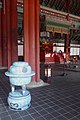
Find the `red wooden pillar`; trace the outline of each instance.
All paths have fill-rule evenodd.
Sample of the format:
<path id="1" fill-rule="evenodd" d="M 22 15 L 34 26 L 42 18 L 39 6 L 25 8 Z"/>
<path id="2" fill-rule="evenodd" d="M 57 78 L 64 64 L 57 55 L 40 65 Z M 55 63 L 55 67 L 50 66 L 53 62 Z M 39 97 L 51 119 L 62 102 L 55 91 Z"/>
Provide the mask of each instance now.
<path id="1" fill-rule="evenodd" d="M 6 23 L 7 33 L 6 38 L 7 36 L 6 40 L 7 38 L 7 57 L 8 61 L 7 59 L 8 66 L 8 70 L 10 66 L 13 62 L 18 60 L 18 40 L 17 35 L 18 37 L 17 32 L 18 34 L 17 25 L 18 27 L 17 18 L 18 20 L 17 15 L 17 0 L 12 1 L 10 0 L 7 1 L 7 0 L 6 1 L 6 8 L 5 6 L 6 10 Z"/>
<path id="2" fill-rule="evenodd" d="M 8 69 L 12 63 L 13 62 L 18 60 L 18 47 L 17 32 L 18 34 L 17 28 L 18 24 L 17 23 L 17 0 L 12 1 L 10 0 L 2 0 L 3 4 L 3 7 L 1 13 L 1 40 L 2 44 L 1 42 L 2 46 L 1 44 L 2 48 L 2 66 L 8 66 Z"/>
<path id="3" fill-rule="evenodd" d="M 67 19 L 68 20 L 69 20 L 69 16 L 70 10 L 70 0 L 68 0 L 66 1 L 66 5 L 67 13 L 68 13 L 66 17 Z"/>
<path id="4" fill-rule="evenodd" d="M 1 12 L 2 8 L 0 8 L 0 66 L 2 66 L 2 43 L 1 32 L 2 32 L 1 27 Z M 1 3 L 1 0 L 0 1 Z"/>
<path id="5" fill-rule="evenodd" d="M 54 50 L 54 41 L 55 33 L 53 28 L 52 38 L 53 44 L 53 50 L 52 53 Z"/>
<path id="6" fill-rule="evenodd" d="M 40 50 L 39 43 L 39 16 L 40 12 L 38 11 L 40 11 L 39 0 L 24 0 L 24 60 L 27 61 L 28 61 L 32 68 L 36 73 L 36 74 L 33 78 L 32 80 L 37 82 L 40 81 L 40 69 L 39 62 L 40 64 L 39 55 L 39 48 Z"/>
<path id="7" fill-rule="evenodd" d="M 36 26 L 35 24 L 36 32 L 35 34 L 37 35 L 35 35 L 36 39 L 35 40 L 36 52 L 35 56 L 36 60 L 35 58 L 36 62 L 36 74 L 37 72 L 36 77 L 36 82 L 40 80 L 40 0 L 36 0 L 36 2 L 35 9 L 36 7 L 35 12 L 36 15 L 35 16 Z"/>
<path id="8" fill-rule="evenodd" d="M 68 45 L 69 41 L 69 33 L 67 33 L 66 36 L 66 41 L 65 44 L 66 42 L 65 48 L 66 46 L 66 61 L 68 61 L 69 57 Z M 66 17 L 67 20 L 69 20 L 70 7 L 70 0 L 68 0 L 66 1 L 66 5 L 67 13 L 68 13 Z"/>
<path id="9" fill-rule="evenodd" d="M 65 41 L 66 46 L 65 44 L 66 50 L 65 48 L 66 52 L 65 50 L 66 54 L 66 61 L 70 60 L 69 59 L 69 55 L 68 48 L 69 38 L 69 34 L 67 32 L 66 37 L 66 43 Z"/>
<path id="10" fill-rule="evenodd" d="M 67 14 L 68 13 L 70 13 L 70 0 L 67 0 L 66 3 Z"/>
<path id="11" fill-rule="evenodd" d="M 11 42 L 11 31 L 9 30 L 11 30 L 10 26 L 11 28 L 10 21 L 10 1 L 12 0 L 8 0 L 6 6 L 7 15 L 6 19 L 7 27 L 7 44 L 8 58 L 8 70 L 12 62 L 12 57 L 11 59 L 12 54 L 11 56 L 12 51 L 11 53 L 12 49 Z"/>
<path id="12" fill-rule="evenodd" d="M 29 18 L 29 23 L 30 21 L 29 27 L 30 27 L 29 31 L 30 39 L 29 38 L 30 45 L 29 43 L 30 47 L 29 45 L 30 51 L 29 58 L 31 59 L 29 60 L 30 64 L 31 65 L 33 70 L 36 72 L 36 63 L 35 62 L 36 58 L 36 54 L 35 54 L 37 51 L 35 44 L 36 40 L 35 42 L 36 38 L 36 28 L 35 30 L 36 26 L 35 17 L 36 17 L 35 8 L 35 0 L 29 0 L 29 13 L 30 11 Z M 34 75 L 33 78 L 34 82 L 36 78 L 35 77 Z"/>
<path id="13" fill-rule="evenodd" d="M 2 40 L 1 38 L 2 44 L 2 64 L 3 66 L 7 66 L 7 28 L 6 24 L 7 26 L 6 19 L 6 0 L 2 0 L 3 5 L 1 13 L 1 27 L 2 33 L 1 31 L 1 36 Z"/>
<path id="14" fill-rule="evenodd" d="M 10 21 L 11 29 L 10 27 L 11 35 L 11 48 L 12 48 L 11 53 L 12 57 L 11 55 L 12 59 L 11 61 L 14 62 L 18 60 L 18 21 L 17 8 L 17 0 L 10 0 Z"/>
<path id="15" fill-rule="evenodd" d="M 29 0 L 24 0 L 24 27 L 23 25 L 24 31 L 24 60 L 28 62 L 29 62 Z"/>

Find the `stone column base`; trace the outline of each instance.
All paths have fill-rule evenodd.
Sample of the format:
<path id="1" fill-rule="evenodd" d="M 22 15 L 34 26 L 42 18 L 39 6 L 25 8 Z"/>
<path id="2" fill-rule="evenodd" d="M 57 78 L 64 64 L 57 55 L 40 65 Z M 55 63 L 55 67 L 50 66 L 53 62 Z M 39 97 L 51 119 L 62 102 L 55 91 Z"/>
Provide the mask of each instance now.
<path id="1" fill-rule="evenodd" d="M 33 88 L 45 86 L 49 85 L 49 84 L 44 82 L 44 81 L 40 79 L 40 82 L 34 82 L 36 81 L 29 82 L 31 83 L 27 85 L 27 88 Z"/>

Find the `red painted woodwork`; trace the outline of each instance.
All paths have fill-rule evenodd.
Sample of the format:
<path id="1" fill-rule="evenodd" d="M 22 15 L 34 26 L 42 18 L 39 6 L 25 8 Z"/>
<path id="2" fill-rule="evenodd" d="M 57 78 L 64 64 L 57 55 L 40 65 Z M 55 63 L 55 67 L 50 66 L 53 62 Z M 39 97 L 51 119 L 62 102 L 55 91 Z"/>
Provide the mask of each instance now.
<path id="1" fill-rule="evenodd" d="M 6 8 L 7 14 L 6 12 L 7 18 L 6 16 L 7 28 L 7 44 L 8 58 L 8 70 L 9 68 L 12 63 L 12 56 L 11 58 L 12 54 L 11 56 L 12 52 L 11 53 L 12 49 L 11 42 L 11 35 L 10 37 L 11 33 L 10 29 L 11 31 L 10 26 L 11 28 L 10 21 L 10 0 L 8 0 L 7 5 L 6 3 Z"/>
<path id="2" fill-rule="evenodd" d="M 44 51 L 40 51 L 40 62 L 45 62 L 45 52 Z"/>
<path id="3" fill-rule="evenodd" d="M 64 57 L 63 53 L 45 53 L 45 62 L 47 63 L 51 62 L 58 63 L 63 63 L 64 61 Z"/>
<path id="4" fill-rule="evenodd" d="M 67 19 L 68 20 L 69 20 L 69 16 L 70 10 L 70 0 L 68 0 L 66 1 L 66 5 L 67 13 L 68 13 L 66 17 Z"/>
<path id="5" fill-rule="evenodd" d="M 18 24 L 17 23 L 17 18 L 18 20 L 17 15 L 17 0 L 12 1 L 10 0 L 2 0 L 3 4 L 3 7 L 1 13 L 1 40 L 2 44 L 1 42 L 2 46 L 2 66 L 8 66 L 8 69 L 13 62 L 18 60 L 18 47 L 17 32 L 18 32 L 17 29 Z"/>
<path id="6" fill-rule="evenodd" d="M 2 66 L 2 45 L 1 32 L 2 32 L 1 29 L 1 8 L 0 10 L 0 66 Z"/>
<path id="7" fill-rule="evenodd" d="M 30 55 L 29 50 L 29 28 L 30 30 L 29 25 L 29 0 L 24 0 L 24 14 L 23 12 L 24 16 L 24 60 L 28 62 L 29 62 L 29 53 Z"/>
<path id="8" fill-rule="evenodd" d="M 70 13 L 70 0 L 67 0 L 66 3 L 67 14 L 68 13 Z"/>
<path id="9" fill-rule="evenodd" d="M 28 61 L 32 68 L 36 73 L 36 75 L 31 79 L 34 81 L 38 82 L 40 79 L 40 68 L 39 64 L 40 60 L 39 55 L 40 51 L 39 53 L 40 46 L 39 48 L 39 17 L 40 11 L 39 0 L 24 0 L 24 61 Z"/>
<path id="10" fill-rule="evenodd" d="M 69 34 L 66 34 L 66 46 L 65 44 L 66 52 L 65 50 L 66 56 L 66 61 L 70 60 L 69 59 L 69 55 L 68 48 L 68 44 Z"/>
<path id="11" fill-rule="evenodd" d="M 6 7 L 6 1 L 8 0 L 2 0 L 3 4 L 3 7 L 1 13 L 1 29 L 2 31 L 1 36 L 2 40 L 1 38 L 2 44 L 2 64 L 3 66 L 7 66 L 7 28 L 6 24 L 7 26 L 6 19 L 6 10 L 5 5 Z"/>
<path id="12" fill-rule="evenodd" d="M 36 73 L 37 73 L 36 77 L 36 81 L 39 81 L 40 79 L 40 40 L 39 42 L 40 36 L 40 0 L 36 0 L 36 6 L 35 4 L 36 8 L 36 43 L 35 41 L 36 45 Z"/>
<path id="13" fill-rule="evenodd" d="M 30 60 L 30 65 L 31 65 L 33 70 L 36 72 L 36 67 L 35 69 L 36 63 L 35 62 L 36 56 L 36 52 L 37 50 L 35 44 L 36 35 L 35 30 L 36 22 L 35 18 L 36 14 L 35 9 L 35 0 L 29 0 L 29 13 L 30 11 L 29 18 L 29 23 L 30 21 L 29 27 L 30 27 L 29 31 L 29 35 L 30 39 L 29 38 L 30 45 L 29 43 L 30 47 L 29 45 L 30 50 L 30 54 L 29 55 L 30 59 L 29 62 Z M 33 80 L 35 81 L 35 76 L 33 76 Z"/>
<path id="14" fill-rule="evenodd" d="M 36 32 L 36 38 L 35 42 L 36 46 L 35 44 L 36 48 L 36 56 L 34 57 L 36 57 L 35 61 L 36 59 L 36 74 L 37 72 L 36 77 L 36 81 L 39 81 L 40 79 L 40 40 L 39 42 L 40 36 L 40 16 L 39 18 L 40 10 L 40 1 L 38 0 L 36 0 L 35 10 L 36 14 L 35 17 L 36 21 L 35 19 L 36 23 L 35 27 L 36 29 L 35 28 Z"/>
<path id="15" fill-rule="evenodd" d="M 11 52 L 12 56 L 12 62 L 19 60 L 18 59 L 18 30 L 17 32 L 18 26 L 18 21 L 17 8 L 17 0 L 12 0 L 14 1 L 10 0 L 11 4 L 10 5 L 10 16 L 11 20 L 10 18 L 11 29 L 10 27 L 11 33 L 11 40 L 12 54 Z"/>

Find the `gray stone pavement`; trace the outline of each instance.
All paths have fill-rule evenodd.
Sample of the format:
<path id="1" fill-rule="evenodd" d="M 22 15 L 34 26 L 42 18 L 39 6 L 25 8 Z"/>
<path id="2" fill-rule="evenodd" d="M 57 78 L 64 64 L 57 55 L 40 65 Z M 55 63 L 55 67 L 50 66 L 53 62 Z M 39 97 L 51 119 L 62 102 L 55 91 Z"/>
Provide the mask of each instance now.
<path id="1" fill-rule="evenodd" d="M 54 75 L 53 74 L 52 82 L 50 85 L 42 87 L 34 88 L 28 90 L 30 91 L 32 98 L 31 103 L 31 107 L 28 109 L 24 111 L 13 111 L 9 109 L 7 102 L 7 98 L 10 91 L 10 87 L 9 78 L 5 76 L 4 72 L 5 72 L 4 70 L 0 70 L 0 120 L 80 120 L 80 72 L 78 71 L 69 70 L 65 69 L 65 74 L 66 75 L 62 76 L 63 72 L 63 67 L 60 67 L 62 66 L 56 68 L 53 66 L 54 67 L 53 71 Z"/>

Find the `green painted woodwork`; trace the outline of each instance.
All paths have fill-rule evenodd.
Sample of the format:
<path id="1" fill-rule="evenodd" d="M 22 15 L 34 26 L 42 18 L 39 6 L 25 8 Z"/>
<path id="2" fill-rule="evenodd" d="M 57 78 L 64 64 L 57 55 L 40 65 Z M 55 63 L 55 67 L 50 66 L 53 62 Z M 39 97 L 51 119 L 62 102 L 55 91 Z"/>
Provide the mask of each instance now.
<path id="1" fill-rule="evenodd" d="M 69 29 L 70 27 L 70 25 L 59 23 L 53 21 L 47 20 L 46 19 L 46 24 L 52 25 L 60 27 L 63 27 Z"/>

